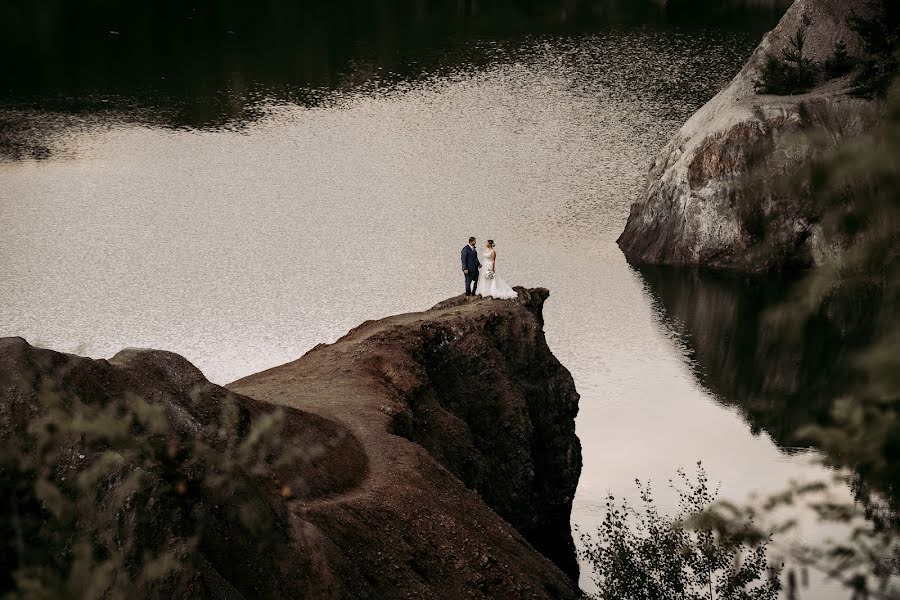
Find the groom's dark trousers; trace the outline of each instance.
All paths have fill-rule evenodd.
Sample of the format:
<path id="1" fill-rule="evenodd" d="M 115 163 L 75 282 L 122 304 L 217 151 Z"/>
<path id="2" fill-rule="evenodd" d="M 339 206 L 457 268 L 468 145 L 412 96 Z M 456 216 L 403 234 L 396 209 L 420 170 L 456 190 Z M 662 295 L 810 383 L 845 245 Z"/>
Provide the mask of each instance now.
<path id="1" fill-rule="evenodd" d="M 479 275 L 477 268 L 474 273 L 471 270 L 466 276 L 466 295 L 474 295 L 476 294 Z"/>
<path id="2" fill-rule="evenodd" d="M 465 292 L 465 296 L 476 295 L 479 272 L 478 270 L 479 266 L 477 253 L 473 247 L 467 244 L 461 251 L 461 260 L 462 268 L 465 273 L 465 281 L 466 287 Z"/>

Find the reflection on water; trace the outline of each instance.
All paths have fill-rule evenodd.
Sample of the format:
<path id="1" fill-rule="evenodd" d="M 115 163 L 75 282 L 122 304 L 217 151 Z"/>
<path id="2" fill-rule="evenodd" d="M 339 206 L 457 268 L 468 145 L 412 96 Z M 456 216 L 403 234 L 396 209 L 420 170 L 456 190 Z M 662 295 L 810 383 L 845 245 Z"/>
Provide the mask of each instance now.
<path id="1" fill-rule="evenodd" d="M 271 101 L 260 104 L 261 117 L 244 127 L 203 130 L 145 127 L 123 120 L 92 118 L 59 129 L 49 160 L 0 163 L 0 223 L 4 232 L 3 274 L 12 283 L 1 290 L 0 329 L 70 350 L 82 346 L 92 353 L 112 353 L 123 345 L 150 345 L 181 350 L 216 381 L 228 381 L 291 358 L 320 341 L 329 340 L 365 319 L 422 307 L 458 292 L 455 245 L 472 234 L 497 240 L 508 282 L 548 286 L 561 298 L 557 306 L 575 318 L 572 301 L 592 301 L 580 275 L 613 264 L 626 266 L 611 241 L 621 228 L 649 160 L 675 128 L 737 70 L 756 40 L 744 34 L 637 31 L 532 39 L 474 47 L 471 53 L 495 58 L 457 64 L 453 73 L 371 90 L 333 91 L 327 102 L 310 106 Z M 399 271 L 413 277 L 415 292 L 385 279 L 383 255 L 387 246 Z M 585 257 L 599 251 L 612 254 L 583 271 Z M 634 278 L 617 270 L 608 283 Z"/>
<path id="2" fill-rule="evenodd" d="M 0 76 L 0 158 L 47 157 L 53 149 L 50 137 L 79 123 L 72 115 L 105 122 L 111 120 L 181 127 L 234 127 L 262 116 L 261 105 L 274 101 L 316 106 L 337 93 L 363 89 L 370 91 L 434 76 L 451 75 L 459 65 L 472 68 L 512 59 L 504 50 L 510 41 L 515 48 L 523 37 L 593 32 L 636 27 L 696 29 L 703 26 L 730 27 L 754 40 L 777 20 L 790 0 L 562 0 L 472 0 L 448 1 L 416 0 L 347 0 L 320 2 L 226 0 L 214 2 L 169 0 L 102 0 L 62 2 L 35 0 L 0 3 L 0 53 L 8 59 Z M 28 111 L 41 110 L 40 119 Z"/>
<path id="3" fill-rule="evenodd" d="M 743 275 L 684 268 L 641 266 L 637 269 L 658 306 L 663 321 L 687 348 L 690 362 L 699 381 L 722 402 L 738 407 L 755 433 L 765 430 L 782 447 L 791 447 L 803 442 L 795 434 L 803 425 L 827 423 L 832 400 L 852 388 L 855 376 L 850 356 L 869 340 L 871 323 L 865 317 L 875 314 L 874 306 L 857 305 L 843 315 L 833 308 L 831 314 L 813 316 L 797 333 L 779 326 L 772 318 L 771 312 L 783 304 L 796 286 L 795 279 Z"/>
<path id="4" fill-rule="evenodd" d="M 786 0 L 562 0 L 535 2 L 528 0 L 395 1 L 351 0 L 320 2 L 221 0 L 216 2 L 160 0 L 58 2 L 35 0 L 28 2 L 3 2 L 0 8 L 0 50 L 8 58 L 2 95 L 19 97 L 63 95 L 61 103 L 77 102 L 86 95 L 155 96 L 170 105 L 173 99 L 192 99 L 207 105 L 181 115 L 195 125 L 217 112 L 234 114 L 246 100 L 246 95 L 260 89 L 276 89 L 287 94 L 318 88 L 337 88 L 363 64 L 371 69 L 367 76 L 408 78 L 427 71 L 437 49 L 463 51 L 474 40 L 500 40 L 525 34 L 596 31 L 600 27 L 645 25 L 732 26 L 757 35 L 769 28 L 790 2 Z"/>
<path id="5" fill-rule="evenodd" d="M 852 358 L 872 340 L 873 315 L 877 314 L 878 297 L 860 297 L 828 303 L 825 311 L 788 327 L 772 318 L 798 288 L 797 278 L 736 274 L 694 268 L 636 266 L 661 325 L 670 336 L 673 346 L 680 348 L 693 376 L 720 404 L 735 409 L 755 436 L 772 439 L 789 461 L 810 456 L 809 442 L 798 436 L 798 430 L 807 425 L 828 425 L 832 403 L 859 382 L 859 374 L 854 371 Z M 869 503 L 869 486 L 884 493 L 891 485 L 859 478 L 840 502 L 848 502 L 852 496 L 869 510 L 884 511 L 882 502 Z M 797 598 L 848 598 L 850 592 L 817 580 L 814 574 L 812 586 Z M 803 539 L 816 541 L 823 535 L 818 524 L 806 515 L 800 515 L 806 530 Z M 784 484 L 784 475 L 772 469 L 768 484 L 759 484 L 758 491 Z M 811 468 L 798 475 L 806 480 L 828 480 L 826 471 Z M 830 534 L 838 539 L 851 533 L 836 528 Z"/>
<path id="6" fill-rule="evenodd" d="M 129 95 L 127 87 L 115 94 L 81 93 L 59 96 L 47 93 L 27 102 L 0 98 L 0 160 L 72 155 L 82 137 L 128 126 L 173 126 L 243 132 L 254 123 L 269 121 L 293 108 L 337 110 L 367 99 L 393 99 L 481 81 L 498 84 L 511 96 L 522 92 L 522 101 L 512 96 L 493 108 L 500 118 L 528 126 L 527 119 L 540 118 L 519 108 L 532 100 L 530 93 L 538 92 L 535 75 L 547 79 L 542 86 L 550 93 L 566 93 L 559 110 L 582 111 L 586 114 L 566 116 L 567 121 L 585 120 L 585 129 L 567 131 L 578 140 L 557 145 L 564 150 L 585 142 L 608 143 L 604 138 L 584 139 L 588 133 L 604 126 L 610 136 L 617 136 L 622 118 L 639 131 L 632 144 L 619 148 L 632 159 L 648 160 L 645 153 L 664 143 L 665 136 L 705 99 L 711 97 L 741 63 L 757 40 L 755 33 L 714 29 L 707 31 L 662 30 L 644 27 L 567 36 L 528 35 L 502 41 L 477 40 L 450 47 L 429 48 L 406 59 L 414 73 L 386 72 L 362 61 L 349 64 L 332 87 L 316 88 L 254 82 L 254 90 L 222 103 L 222 95 L 209 96 L 210 90 L 184 89 L 184 97 Z M 617 181 L 608 181 L 605 175 L 618 169 L 614 161 L 595 166 L 605 176 L 592 182 L 577 174 L 575 183 L 603 189 L 591 193 L 590 206 L 579 217 L 592 220 L 591 210 L 612 211 L 618 216 L 620 203 L 626 205 L 633 199 L 634 187 L 617 195 Z M 594 201 L 608 189 L 616 204 Z M 556 168 L 565 170 L 580 161 L 576 158 Z M 638 171 L 628 171 L 624 175 L 639 176 Z"/>

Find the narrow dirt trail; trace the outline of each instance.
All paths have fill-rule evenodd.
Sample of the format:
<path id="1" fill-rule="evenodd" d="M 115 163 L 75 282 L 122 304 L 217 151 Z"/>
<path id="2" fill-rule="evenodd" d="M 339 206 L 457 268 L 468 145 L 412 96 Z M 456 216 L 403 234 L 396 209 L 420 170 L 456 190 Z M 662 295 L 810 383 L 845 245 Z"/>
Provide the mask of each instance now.
<path id="1" fill-rule="evenodd" d="M 390 434 L 391 420 L 388 410 L 391 403 L 390 392 L 383 380 L 379 380 L 376 366 L 392 349 L 383 347 L 383 340 L 372 343 L 373 338 L 403 329 L 416 328 L 445 319 L 456 319 L 467 314 L 474 315 L 484 309 L 484 303 L 498 304 L 502 301 L 480 299 L 466 303 L 461 302 L 440 310 L 406 314 L 361 324 L 333 344 L 316 347 L 299 359 L 246 377 L 226 385 L 228 389 L 269 403 L 303 410 L 337 422 L 346 427 L 362 444 L 368 460 L 368 473 L 355 488 L 342 493 L 313 499 L 306 505 L 310 507 L 322 503 L 332 504 L 354 499 L 375 489 L 387 485 L 396 478 L 397 471 L 415 468 L 418 462 L 406 452 L 398 452 L 398 444 L 407 444 L 406 440 Z"/>

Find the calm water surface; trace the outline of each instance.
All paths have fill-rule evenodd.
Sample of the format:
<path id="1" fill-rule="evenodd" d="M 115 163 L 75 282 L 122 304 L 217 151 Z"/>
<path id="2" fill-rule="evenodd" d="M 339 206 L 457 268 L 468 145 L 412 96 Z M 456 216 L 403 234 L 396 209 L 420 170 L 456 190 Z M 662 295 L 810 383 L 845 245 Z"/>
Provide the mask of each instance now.
<path id="1" fill-rule="evenodd" d="M 513 285 L 548 287 L 553 292 L 545 310 L 547 337 L 554 352 L 573 373 L 582 398 L 577 426 L 584 450 L 584 469 L 571 520 L 580 530 L 590 530 L 602 516 L 607 492 L 633 499 L 635 478 L 654 480 L 666 504 L 665 483 L 677 470 L 701 460 L 726 497 L 743 501 L 750 493 L 779 490 L 788 478 L 820 475 L 806 453 L 780 449 L 786 442 L 743 408 L 748 396 L 732 375 L 744 359 L 720 360 L 746 312 L 740 284 L 711 288 L 701 279 L 641 272 L 628 265 L 615 244 L 651 159 L 680 124 L 733 76 L 758 39 L 754 33 L 639 28 L 523 37 L 504 42 L 475 41 L 430 56 L 412 77 L 363 62 L 345 68 L 341 85 L 308 90 L 313 100 L 300 102 L 249 84 L 238 113 L 254 116 L 172 126 L 145 105 L 131 110 L 114 96 L 90 97 L 92 104 L 111 103 L 114 111 L 65 114 L 40 104 L 7 106 L 6 118 L 34 124 L 44 151 L 0 163 L 0 335 L 21 335 L 34 344 L 104 358 L 127 346 L 166 348 L 186 356 L 214 382 L 223 383 L 298 357 L 317 343 L 333 341 L 361 321 L 424 308 L 462 291 L 457 252 L 470 235 L 497 240 L 499 272 Z M 817 583 L 814 598 L 846 598 L 832 587 Z"/>

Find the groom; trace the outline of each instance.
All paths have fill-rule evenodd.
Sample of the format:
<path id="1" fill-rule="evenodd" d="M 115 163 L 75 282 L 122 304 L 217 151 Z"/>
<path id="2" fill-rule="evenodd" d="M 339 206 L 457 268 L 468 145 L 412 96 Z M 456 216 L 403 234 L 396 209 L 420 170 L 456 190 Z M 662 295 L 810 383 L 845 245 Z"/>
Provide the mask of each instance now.
<path id="1" fill-rule="evenodd" d="M 476 237 L 470 237 L 467 245 L 462 248 L 461 255 L 462 270 L 465 276 L 465 283 L 466 287 L 465 296 L 475 296 L 477 288 L 479 273 L 478 269 L 482 266 L 478 259 L 477 252 L 475 248 L 476 241 Z"/>

